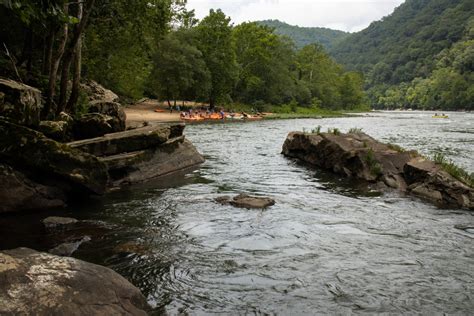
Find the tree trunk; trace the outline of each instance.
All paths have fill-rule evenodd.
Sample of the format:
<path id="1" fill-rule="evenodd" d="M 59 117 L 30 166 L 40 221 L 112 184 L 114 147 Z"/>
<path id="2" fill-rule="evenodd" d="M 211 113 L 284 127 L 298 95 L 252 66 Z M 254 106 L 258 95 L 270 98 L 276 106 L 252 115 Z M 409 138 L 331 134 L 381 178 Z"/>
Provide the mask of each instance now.
<path id="1" fill-rule="evenodd" d="M 79 97 L 81 75 L 82 51 L 82 38 L 78 42 L 76 49 L 76 52 L 74 56 L 73 71 L 73 81 L 71 93 L 69 100 L 66 107 L 67 111 L 73 113 L 77 102 Z"/>
<path id="2" fill-rule="evenodd" d="M 83 14 L 82 18 L 79 22 L 74 29 L 72 37 L 67 49 L 64 54 L 63 61 L 63 69 L 61 78 L 60 89 L 60 94 L 57 112 L 58 113 L 65 110 L 67 98 L 67 88 L 69 77 L 69 69 L 73 59 L 75 50 L 84 30 L 89 16 L 95 1 L 96 0 L 87 0 Z"/>
<path id="3" fill-rule="evenodd" d="M 82 50 L 82 36 L 80 36 L 77 43 L 74 56 L 73 71 L 73 81 L 71 93 L 66 109 L 70 112 L 73 112 L 79 96 L 80 83 L 81 77 Z M 77 18 L 82 21 L 83 15 L 83 3 L 79 1 L 77 11 Z"/>
<path id="4" fill-rule="evenodd" d="M 45 47 L 45 52 L 43 62 L 43 67 L 42 72 L 45 76 L 46 75 L 48 74 L 51 68 L 51 62 L 53 54 L 53 50 L 55 37 L 55 31 L 53 26 L 49 24 L 48 30 L 48 34 L 46 38 Z"/>
<path id="5" fill-rule="evenodd" d="M 62 57 L 64 53 L 65 47 L 67 42 L 68 32 L 68 22 L 64 23 L 62 28 L 61 35 L 58 48 L 55 55 L 51 61 L 51 66 L 49 70 L 49 81 L 47 93 L 46 98 L 46 103 L 43 109 L 42 114 L 43 118 L 48 117 L 51 113 L 55 113 L 52 110 L 54 99 L 56 86 L 57 74 Z M 68 7 L 66 4 L 64 7 L 64 11 L 67 15 L 68 11 Z"/>

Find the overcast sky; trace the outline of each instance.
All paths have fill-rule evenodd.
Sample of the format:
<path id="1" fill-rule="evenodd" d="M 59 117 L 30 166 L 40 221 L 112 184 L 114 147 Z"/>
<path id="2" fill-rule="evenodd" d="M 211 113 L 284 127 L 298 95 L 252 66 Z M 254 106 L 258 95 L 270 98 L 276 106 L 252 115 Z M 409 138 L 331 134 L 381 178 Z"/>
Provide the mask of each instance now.
<path id="1" fill-rule="evenodd" d="M 188 9 L 195 9 L 197 17 L 200 19 L 207 15 L 211 8 L 221 8 L 226 15 L 230 16 L 235 24 L 247 21 L 253 21 L 269 19 L 277 19 L 288 23 L 294 25 L 314 27 L 325 27 L 353 32 L 361 30 L 368 26 L 372 22 L 392 13 L 397 6 L 404 2 L 404 0 L 188 0 Z"/>

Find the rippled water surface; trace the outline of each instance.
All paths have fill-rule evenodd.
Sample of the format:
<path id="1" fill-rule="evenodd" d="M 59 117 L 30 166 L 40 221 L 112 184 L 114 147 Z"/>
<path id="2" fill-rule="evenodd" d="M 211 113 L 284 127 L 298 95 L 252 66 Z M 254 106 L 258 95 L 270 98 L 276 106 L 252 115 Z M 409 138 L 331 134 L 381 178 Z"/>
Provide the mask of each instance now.
<path id="1" fill-rule="evenodd" d="M 206 158 L 205 165 L 192 173 L 163 183 L 112 194 L 100 201 L 92 201 L 58 214 L 102 222 L 97 228 L 84 228 L 76 233 L 91 235 L 92 241 L 83 245 L 73 256 L 111 267 L 129 279 L 145 293 L 157 312 L 200 314 L 216 313 L 233 314 L 282 314 L 286 315 L 376 313 L 470 314 L 474 309 L 474 229 L 463 230 L 458 227 L 474 227 L 473 212 L 458 210 L 443 210 L 397 193 L 378 194 L 361 189 L 357 185 L 285 158 L 279 152 L 288 132 L 295 130 L 336 127 L 343 131 L 355 126 L 361 128 L 373 137 L 430 155 L 436 152 L 442 152 L 470 172 L 474 172 L 474 114 L 450 113 L 450 119 L 432 119 L 430 113 L 406 112 L 393 112 L 353 118 L 288 120 L 227 124 L 193 125 L 186 128 L 186 135 Z M 46 235 L 39 227 L 39 220 L 48 214 L 34 214 L 0 219 L 2 247 L 30 246 L 39 249 L 50 248 L 59 237 Z M 264 211 L 239 209 L 214 203 L 217 196 L 237 194 L 241 192 L 274 197 L 276 205 Z"/>

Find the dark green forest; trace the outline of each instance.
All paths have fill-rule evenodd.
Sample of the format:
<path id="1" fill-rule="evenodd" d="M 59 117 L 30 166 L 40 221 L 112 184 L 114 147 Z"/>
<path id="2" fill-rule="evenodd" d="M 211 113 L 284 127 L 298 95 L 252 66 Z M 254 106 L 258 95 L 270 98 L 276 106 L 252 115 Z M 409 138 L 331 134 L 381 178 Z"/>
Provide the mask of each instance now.
<path id="1" fill-rule="evenodd" d="M 211 10 L 205 18 L 198 20 L 182 0 L 125 1 L 115 0 L 68 2 L 61 0 L 4 0 L 0 6 L 0 76 L 12 78 L 39 88 L 45 99 L 44 116 L 54 116 L 64 110 L 72 113 L 81 110 L 84 105 L 80 82 L 89 79 L 95 80 L 132 102 L 143 97 L 151 97 L 170 102 L 184 100 L 205 102 L 213 106 L 247 105 L 262 110 L 270 107 L 345 110 L 366 109 L 369 103 L 374 108 L 459 109 L 472 110 L 474 105 L 474 33 L 473 2 L 468 0 L 408 0 L 388 16 L 358 33 L 352 34 L 325 29 L 289 27 L 277 21 L 251 22 L 235 25 L 221 10 Z"/>
<path id="2" fill-rule="evenodd" d="M 266 20 L 262 21 L 258 21 L 258 24 L 268 26 L 274 29 L 276 34 L 277 34 L 289 37 L 294 41 L 296 47 L 301 48 L 307 45 L 314 44 L 320 44 L 327 49 L 332 48 L 336 43 L 349 36 L 349 33 L 343 31 L 320 27 L 301 27 L 292 25 L 276 20 Z"/>
<path id="3" fill-rule="evenodd" d="M 450 110 L 457 109 L 474 110 L 474 2 L 470 0 L 408 0 L 389 15 L 380 21 L 372 23 L 367 29 L 346 38 L 334 46 L 329 53 L 348 68 L 365 73 L 367 93 L 374 108 L 390 108 L 437 109 Z"/>
<path id="4" fill-rule="evenodd" d="M 186 10 L 186 1 L 174 0 L 132 1 L 114 0 L 75 2 L 38 0 L 4 1 L 0 8 L 2 53 L 0 59 L 0 75 L 18 80 L 36 87 L 43 91 L 46 106 L 44 112 L 44 117 L 53 117 L 62 111 L 75 112 L 83 108 L 80 82 L 87 79 L 95 80 L 132 102 L 143 97 L 155 97 L 168 102 L 183 100 L 207 102 L 212 106 L 230 106 L 237 103 L 253 106 L 262 110 L 269 106 L 298 106 L 313 109 L 360 109 L 366 104 L 362 76 L 354 72 L 347 72 L 329 56 L 321 45 L 313 44 L 297 49 L 292 41 L 275 33 L 273 28 L 254 23 L 235 24 L 220 10 L 211 10 L 208 16 L 199 21 L 194 16 L 194 12 Z"/>

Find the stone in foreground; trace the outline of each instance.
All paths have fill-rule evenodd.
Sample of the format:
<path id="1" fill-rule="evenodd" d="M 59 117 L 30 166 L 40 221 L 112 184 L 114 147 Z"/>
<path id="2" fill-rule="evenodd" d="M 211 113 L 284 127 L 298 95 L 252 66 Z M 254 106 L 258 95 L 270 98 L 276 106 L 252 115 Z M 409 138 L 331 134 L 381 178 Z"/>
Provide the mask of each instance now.
<path id="1" fill-rule="evenodd" d="M 229 204 L 233 206 L 241 208 L 256 209 L 261 209 L 266 208 L 275 204 L 275 202 L 273 199 L 266 197 L 260 197 L 252 196 L 244 194 L 240 194 L 232 198 L 226 196 L 217 198 L 216 197 L 215 201 L 222 204 Z"/>
<path id="2" fill-rule="evenodd" d="M 474 208 L 474 189 L 449 174 L 439 165 L 421 156 L 414 151 L 405 151 L 393 146 L 382 143 L 363 133 L 334 134 L 330 133 L 311 134 L 300 132 L 292 132 L 288 136 L 283 146 L 282 153 L 286 156 L 299 159 L 323 169 L 329 170 L 342 176 L 363 179 L 370 183 L 378 183 L 425 199 L 441 207 Z"/>
<path id="3" fill-rule="evenodd" d="M 45 253 L 41 253 L 27 248 L 17 248 L 17 249 L 0 252 L 0 315 L 7 315 L 143 315 L 147 315 L 148 306 L 145 298 L 138 289 L 121 276 L 110 269 L 68 257 L 60 257 Z"/>

